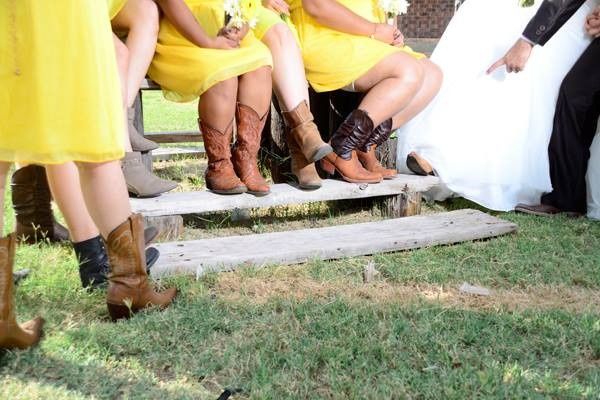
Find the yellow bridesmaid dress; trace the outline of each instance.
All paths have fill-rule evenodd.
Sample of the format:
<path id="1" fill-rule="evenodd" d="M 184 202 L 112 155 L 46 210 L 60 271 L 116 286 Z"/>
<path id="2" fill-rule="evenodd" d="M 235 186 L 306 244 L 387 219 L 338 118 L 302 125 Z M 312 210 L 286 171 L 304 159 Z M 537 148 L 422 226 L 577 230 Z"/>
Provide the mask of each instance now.
<path id="1" fill-rule="evenodd" d="M 251 30 L 241 42 L 240 48 L 227 50 L 219 49 L 200 48 L 184 38 L 166 18 L 162 18 L 156 52 L 149 71 L 149 76 L 162 87 L 165 97 L 170 100 L 180 102 L 192 101 L 217 83 L 239 76 L 265 66 L 272 66 L 272 60 L 270 52 L 266 46 L 259 41 Z M 211 36 L 215 37 L 224 25 L 225 14 L 222 0 L 184 0 L 204 30 Z"/>
<path id="2" fill-rule="evenodd" d="M 0 3 L 0 110 L 0 160 L 11 162 L 33 162 L 47 164 L 57 164 L 69 161 L 100 162 L 122 158 L 124 120 L 118 75 L 106 1 L 90 0 L 5 0 Z"/>
<path id="3" fill-rule="evenodd" d="M 254 29 L 255 36 L 259 39 L 262 40 L 267 31 L 274 26 L 278 24 L 283 24 L 287 25 L 294 35 L 299 45 L 300 45 L 297 31 L 292 21 L 290 16 L 280 15 L 273 11 L 262 6 L 258 13 L 258 21 L 256 26 Z"/>
<path id="4" fill-rule="evenodd" d="M 106 0 L 108 1 L 109 11 L 109 15 L 111 20 L 116 17 L 116 16 L 121 10 L 124 7 L 128 0 Z"/>
<path id="5" fill-rule="evenodd" d="M 292 20 L 297 29 L 301 44 L 307 77 L 312 87 L 318 92 L 333 91 L 347 86 L 363 75 L 385 57 L 396 52 L 404 52 L 418 59 L 426 58 L 424 54 L 415 52 L 409 47 L 398 48 L 368 37 L 358 36 L 340 32 L 321 25 L 302 9 L 302 0 L 286 0 L 290 4 Z M 355 13 L 372 22 L 385 22 L 385 17 L 377 5 L 378 0 L 336 0 Z"/>

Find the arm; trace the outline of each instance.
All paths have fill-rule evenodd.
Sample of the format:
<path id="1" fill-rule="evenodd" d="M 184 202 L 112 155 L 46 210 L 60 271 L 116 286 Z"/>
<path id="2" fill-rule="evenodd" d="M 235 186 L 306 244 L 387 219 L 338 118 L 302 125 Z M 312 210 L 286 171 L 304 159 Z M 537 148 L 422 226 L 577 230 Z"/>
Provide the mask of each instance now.
<path id="1" fill-rule="evenodd" d="M 155 0 L 167 19 L 170 21 L 180 34 L 192 43 L 199 47 L 210 48 L 230 48 L 237 47 L 237 43 L 234 41 L 221 36 L 214 38 L 208 35 L 200 25 L 186 4 L 181 0 Z"/>
<path id="2" fill-rule="evenodd" d="M 393 43 L 396 37 L 396 28 L 386 24 L 382 24 L 374 23 L 358 15 L 335 0 L 302 0 L 302 4 L 304 11 L 317 21 L 318 23 L 337 31 L 354 35 L 372 37 L 378 40 L 388 43 Z"/>
<path id="3" fill-rule="evenodd" d="M 545 45 L 553 36 L 585 2 L 585 0 L 545 0 L 540 7 L 523 32 L 523 36 L 534 44 Z"/>

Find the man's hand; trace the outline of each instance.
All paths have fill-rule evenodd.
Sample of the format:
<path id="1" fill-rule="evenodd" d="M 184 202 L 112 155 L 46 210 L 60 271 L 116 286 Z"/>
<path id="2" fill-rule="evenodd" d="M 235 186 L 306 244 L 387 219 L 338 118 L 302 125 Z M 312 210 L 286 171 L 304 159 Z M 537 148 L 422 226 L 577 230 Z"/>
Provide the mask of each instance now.
<path id="1" fill-rule="evenodd" d="M 270 9 L 275 12 L 279 14 L 283 14 L 288 15 L 290 14 L 289 7 L 289 5 L 283 0 L 262 0 L 262 5 L 266 8 Z"/>
<path id="2" fill-rule="evenodd" d="M 589 14 L 586 19 L 585 29 L 589 35 L 596 38 L 600 36 L 600 6 L 597 6 L 592 13 Z"/>
<path id="3" fill-rule="evenodd" d="M 487 73 L 490 74 L 499 67 L 505 66 L 508 73 L 516 72 L 517 73 L 523 70 L 530 56 L 533 46 L 532 44 L 523 39 L 519 39 L 508 52 L 488 69 Z"/>

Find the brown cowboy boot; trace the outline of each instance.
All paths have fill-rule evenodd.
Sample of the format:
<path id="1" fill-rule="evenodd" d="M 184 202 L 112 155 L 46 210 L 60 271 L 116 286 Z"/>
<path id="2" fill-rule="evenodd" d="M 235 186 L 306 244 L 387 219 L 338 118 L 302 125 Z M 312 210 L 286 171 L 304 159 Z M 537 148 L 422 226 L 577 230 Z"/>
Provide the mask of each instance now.
<path id="1" fill-rule="evenodd" d="M 176 288 L 171 288 L 159 293 L 154 290 L 148 281 L 146 266 L 143 217 L 139 214 L 132 214 L 128 219 L 111 232 L 106 242 L 106 248 L 109 258 L 110 270 L 109 277 L 109 285 L 107 293 L 107 305 L 110 316 L 113 321 L 124 318 L 129 318 L 132 314 L 149 307 L 154 306 L 164 308 L 170 305 L 176 294 Z"/>
<path id="2" fill-rule="evenodd" d="M 16 322 L 16 318 L 14 310 L 13 275 L 13 266 L 16 243 L 16 236 L 13 234 L 0 239 L 0 349 L 25 349 L 38 343 L 41 337 L 44 320 L 39 317 L 21 325 Z"/>
<path id="3" fill-rule="evenodd" d="M 356 183 L 380 183 L 383 175 L 365 170 L 358 160 L 356 154 L 356 150 L 362 147 L 368 140 L 372 134 L 373 130 L 373 122 L 367 113 L 363 110 L 357 109 L 350 114 L 333 135 L 330 142 L 334 151 L 321 160 L 321 168 L 331 176 L 337 171 L 345 181 Z"/>
<path id="4" fill-rule="evenodd" d="M 208 166 L 205 173 L 206 188 L 218 194 L 229 195 L 245 193 L 247 189 L 243 182 L 239 179 L 235 172 L 231 159 L 231 142 L 233 133 L 230 127 L 227 129 L 227 133 L 224 133 L 199 120 L 200 127 L 203 137 L 204 145 L 208 160 Z"/>
<path id="5" fill-rule="evenodd" d="M 306 159 L 299 146 L 293 138 L 288 138 L 288 147 L 291 159 L 291 172 L 297 177 L 299 188 L 303 190 L 316 190 L 322 187 L 322 181 L 316 170 L 315 164 L 310 162 Z"/>
<path id="6" fill-rule="evenodd" d="M 248 189 L 248 193 L 258 196 L 264 196 L 270 194 L 270 188 L 268 184 L 262 176 L 258 168 L 258 155 L 260 148 L 261 135 L 265 124 L 268 112 L 262 118 L 251 108 L 238 102 L 236 110 L 237 133 L 235 142 L 232 152 L 233 156 L 232 159 L 235 171 L 245 185 Z"/>
<path id="7" fill-rule="evenodd" d="M 128 133 L 131 146 L 134 152 L 146 152 L 154 150 L 160 146 L 157 143 L 145 138 L 144 136 L 139 133 L 134 124 L 135 115 L 135 111 L 133 107 L 127 108 L 128 124 Z"/>
<path id="8" fill-rule="evenodd" d="M 48 239 L 52 242 L 61 242 L 69 240 L 69 231 L 57 222 L 53 215 L 51 203 L 51 194 L 47 180 L 45 168 L 35 165 L 30 165 L 14 172 L 11 179 L 12 199 L 16 220 L 15 230 L 18 239 L 32 245 L 40 240 Z"/>
<path id="9" fill-rule="evenodd" d="M 311 163 L 318 161 L 333 151 L 330 145 L 324 142 L 322 139 L 306 101 L 302 101 L 297 107 L 290 111 L 282 112 L 283 117 L 286 125 L 289 129 L 288 145 L 292 140 L 296 143 L 307 161 Z"/>
<path id="10" fill-rule="evenodd" d="M 362 148 L 357 151 L 358 158 L 362 165 L 369 171 L 381 174 L 384 179 L 392 179 L 397 176 L 397 171 L 394 169 L 387 169 L 381 165 L 375 154 L 375 149 L 390 138 L 392 131 L 392 119 L 388 119 L 374 129 L 373 134 Z"/>

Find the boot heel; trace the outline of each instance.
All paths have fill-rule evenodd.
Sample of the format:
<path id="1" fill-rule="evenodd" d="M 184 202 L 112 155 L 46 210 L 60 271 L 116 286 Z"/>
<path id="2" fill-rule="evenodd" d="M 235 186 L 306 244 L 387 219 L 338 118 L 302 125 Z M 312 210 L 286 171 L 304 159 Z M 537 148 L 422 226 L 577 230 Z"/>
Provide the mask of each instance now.
<path id="1" fill-rule="evenodd" d="M 122 305 L 107 303 L 108 312 L 112 321 L 115 322 L 121 319 L 128 319 L 133 316 L 133 312 L 130 308 L 125 305 Z"/>
<path id="2" fill-rule="evenodd" d="M 329 178 L 332 178 L 335 174 L 336 169 L 334 164 L 333 164 L 326 159 L 321 159 L 320 162 L 321 169 L 327 174 Z"/>

